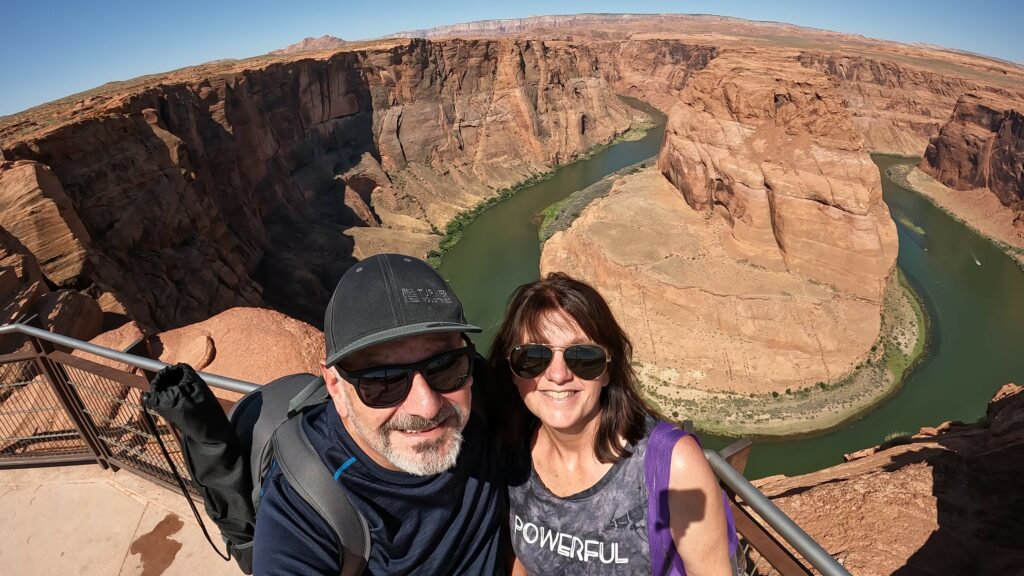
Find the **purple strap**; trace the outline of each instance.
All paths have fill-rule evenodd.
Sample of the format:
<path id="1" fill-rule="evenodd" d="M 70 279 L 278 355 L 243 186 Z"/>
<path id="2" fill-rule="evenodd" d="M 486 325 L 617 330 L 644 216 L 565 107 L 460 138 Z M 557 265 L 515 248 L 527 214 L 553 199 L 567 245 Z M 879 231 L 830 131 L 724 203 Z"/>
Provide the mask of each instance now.
<path id="1" fill-rule="evenodd" d="M 671 532 L 669 519 L 668 488 L 673 450 L 676 443 L 689 433 L 667 422 L 659 422 L 653 430 L 648 440 L 645 458 L 645 480 L 648 493 L 647 524 L 652 572 L 652 576 L 685 576 L 686 572 L 681 558 L 676 550 Z M 738 545 L 734 521 L 724 490 L 722 494 L 726 515 L 730 557 L 735 555 Z"/>

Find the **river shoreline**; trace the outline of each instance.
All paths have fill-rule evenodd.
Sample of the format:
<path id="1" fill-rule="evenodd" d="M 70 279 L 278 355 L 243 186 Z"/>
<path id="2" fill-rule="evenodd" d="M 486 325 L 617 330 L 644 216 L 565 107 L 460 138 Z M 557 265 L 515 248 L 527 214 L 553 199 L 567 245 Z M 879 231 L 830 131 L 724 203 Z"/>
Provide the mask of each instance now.
<path id="1" fill-rule="evenodd" d="M 915 367 L 927 358 L 930 318 L 921 293 L 897 267 L 892 274 L 883 298 L 878 338 L 854 370 L 831 381 L 811 383 L 807 386 L 770 393 L 709 392 L 680 386 L 662 379 L 663 367 L 641 362 L 635 364 L 645 396 L 667 419 L 692 421 L 697 429 L 712 435 L 776 440 L 823 435 L 862 417 L 882 404 L 897 392 Z M 539 231 L 543 243 L 557 231 L 567 229 L 589 204 L 607 195 L 615 182 L 651 161 L 647 160 L 620 170 L 542 210 L 544 221 Z"/>
<path id="2" fill-rule="evenodd" d="M 955 198 L 947 193 L 952 191 L 923 172 L 915 166 L 906 164 L 897 164 L 888 168 L 887 175 L 896 185 L 924 199 L 956 221 L 987 240 L 1018 264 L 1019 268 L 1024 272 L 1024 244 L 1016 246 L 1002 237 L 994 228 L 976 222 L 962 206 L 958 208 Z M 940 186 L 945 189 L 946 194 L 940 194 L 938 190 L 931 190 Z M 898 156 L 879 154 L 881 156 L 903 158 Z M 939 196 L 949 196 L 944 199 Z"/>
<path id="3" fill-rule="evenodd" d="M 437 248 L 427 253 L 426 260 L 435 268 L 440 268 L 445 255 L 462 239 L 464 229 L 468 226 L 483 212 L 512 197 L 521 190 L 552 178 L 561 170 L 592 158 L 597 154 L 619 143 L 638 140 L 644 137 L 648 131 L 658 127 L 658 122 L 648 113 L 647 118 L 632 124 L 624 131 L 614 137 L 606 143 L 593 146 L 582 153 L 575 159 L 570 162 L 554 166 L 551 170 L 537 174 L 517 184 L 496 190 L 495 195 L 483 200 L 471 208 L 457 214 L 447 225 Z"/>
<path id="4" fill-rule="evenodd" d="M 807 387 L 783 393 L 745 395 L 741 394 L 684 389 L 657 382 L 655 366 L 637 365 L 645 395 L 666 417 L 676 420 L 691 420 L 697 430 L 714 435 L 769 440 L 790 439 L 823 435 L 863 416 L 895 394 L 916 366 L 927 357 L 930 321 L 921 297 L 897 268 L 887 287 L 883 303 L 882 324 L 878 340 L 862 363 L 852 372 L 834 382 L 819 382 Z"/>

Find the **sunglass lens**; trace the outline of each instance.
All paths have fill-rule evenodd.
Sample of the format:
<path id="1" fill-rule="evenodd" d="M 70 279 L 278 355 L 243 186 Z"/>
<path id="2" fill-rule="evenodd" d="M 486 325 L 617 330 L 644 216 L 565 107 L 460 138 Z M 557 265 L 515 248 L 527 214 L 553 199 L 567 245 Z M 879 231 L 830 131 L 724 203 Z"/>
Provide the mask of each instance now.
<path id="1" fill-rule="evenodd" d="M 459 389 L 468 382 L 472 369 L 470 354 L 464 348 L 452 353 L 440 356 L 433 359 L 423 368 L 423 374 L 433 389 L 439 392 L 449 392 Z"/>
<path id="2" fill-rule="evenodd" d="M 384 367 L 362 374 L 358 377 L 357 387 L 360 397 L 364 404 L 371 407 L 387 407 L 401 402 L 408 393 L 409 387 L 408 372 L 403 369 L 391 367 Z"/>
<path id="3" fill-rule="evenodd" d="M 565 361 L 568 367 L 579 377 L 583 379 L 590 380 L 596 379 L 602 375 L 606 369 L 607 359 L 605 352 L 601 347 L 593 345 L 574 345 L 565 349 L 564 354 Z"/>
<path id="4" fill-rule="evenodd" d="M 526 379 L 533 378 L 541 374 L 550 363 L 552 359 L 552 350 L 546 346 L 538 345 L 522 345 L 514 347 L 509 358 L 510 366 L 513 372 L 518 377 Z"/>

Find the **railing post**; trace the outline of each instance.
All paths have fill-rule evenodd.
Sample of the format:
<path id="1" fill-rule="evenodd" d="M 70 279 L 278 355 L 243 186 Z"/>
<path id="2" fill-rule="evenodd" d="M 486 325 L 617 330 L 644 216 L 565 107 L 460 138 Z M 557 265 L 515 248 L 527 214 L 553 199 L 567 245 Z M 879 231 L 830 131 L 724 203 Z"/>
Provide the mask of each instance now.
<path id="1" fill-rule="evenodd" d="M 68 384 L 66 374 L 47 358 L 47 354 L 52 350 L 51 344 L 31 336 L 29 340 L 35 353 L 35 361 L 40 372 L 49 384 L 51 389 L 64 408 L 66 414 L 75 427 L 83 441 L 93 454 L 99 466 L 104 470 L 109 468 L 105 453 L 99 440 L 94 434 L 94 429 L 83 410 L 84 406 Z"/>
<path id="2" fill-rule="evenodd" d="M 748 461 L 749 456 L 752 445 L 752 441 L 748 439 L 739 439 L 720 451 L 719 452 L 723 459 L 739 472 L 743 474 Z"/>

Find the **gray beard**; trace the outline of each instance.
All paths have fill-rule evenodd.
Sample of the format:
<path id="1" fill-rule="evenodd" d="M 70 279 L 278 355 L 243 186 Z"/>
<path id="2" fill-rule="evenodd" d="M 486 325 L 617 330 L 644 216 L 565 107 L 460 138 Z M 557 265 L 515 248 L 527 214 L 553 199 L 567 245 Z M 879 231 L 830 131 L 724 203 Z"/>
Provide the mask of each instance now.
<path id="1" fill-rule="evenodd" d="M 347 394 L 341 394 L 348 410 L 349 420 L 358 436 L 390 463 L 400 470 L 416 476 L 432 476 L 453 468 L 457 462 L 463 440 L 462 431 L 468 419 L 465 411 L 461 407 L 446 401 L 435 417 L 431 419 L 410 415 L 397 415 L 382 426 L 376 429 L 361 419 L 353 410 Z M 391 442 L 391 432 L 397 430 L 419 430 L 428 429 L 443 423 L 448 423 L 447 434 L 439 439 L 421 442 L 411 446 L 411 451 L 396 451 Z"/>

